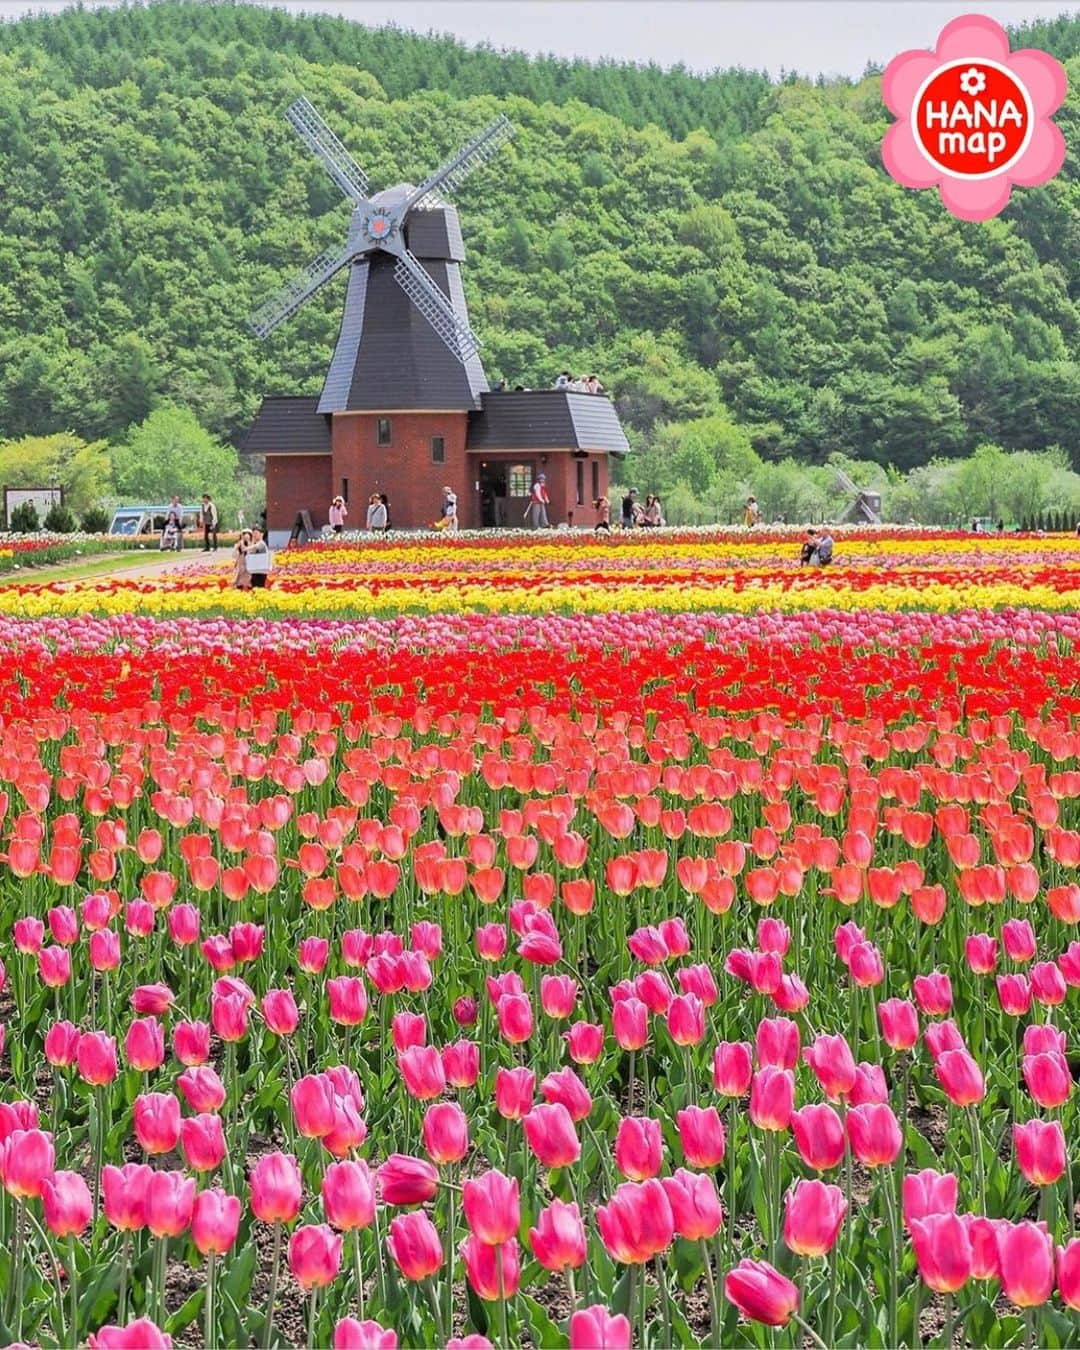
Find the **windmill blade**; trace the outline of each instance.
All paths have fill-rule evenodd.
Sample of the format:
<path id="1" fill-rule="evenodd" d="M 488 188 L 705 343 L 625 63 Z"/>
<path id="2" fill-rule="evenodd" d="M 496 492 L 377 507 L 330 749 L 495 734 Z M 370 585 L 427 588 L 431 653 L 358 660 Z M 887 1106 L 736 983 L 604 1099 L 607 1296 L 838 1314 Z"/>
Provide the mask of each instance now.
<path id="1" fill-rule="evenodd" d="M 311 262 L 279 291 L 263 303 L 250 317 L 249 325 L 258 337 L 265 338 L 285 320 L 297 311 L 310 296 L 348 264 L 355 250 L 348 247 L 328 249 Z"/>
<path id="2" fill-rule="evenodd" d="M 505 115 L 501 115 L 463 146 L 454 156 L 447 160 L 415 189 L 405 205 L 403 214 L 413 209 L 424 209 L 440 203 L 436 192 L 453 192 L 474 170 L 490 160 L 504 143 L 514 135 L 513 125 Z"/>
<path id="3" fill-rule="evenodd" d="M 453 354 L 464 364 L 479 351 L 481 343 L 467 323 L 457 315 L 445 296 L 411 252 L 404 250 L 398 259 L 394 272 L 395 280 Z"/>
<path id="4" fill-rule="evenodd" d="M 307 99 L 302 96 L 285 111 L 286 118 L 315 155 L 321 160 L 329 173 L 347 198 L 357 203 L 366 202 L 368 195 L 368 178 L 335 134 Z"/>

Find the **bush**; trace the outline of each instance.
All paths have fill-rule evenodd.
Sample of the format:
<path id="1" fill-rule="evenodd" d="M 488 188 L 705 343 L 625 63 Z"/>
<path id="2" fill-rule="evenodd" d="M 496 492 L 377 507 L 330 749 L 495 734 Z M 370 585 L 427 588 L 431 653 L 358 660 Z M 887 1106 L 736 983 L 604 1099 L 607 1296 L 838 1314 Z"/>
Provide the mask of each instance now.
<path id="1" fill-rule="evenodd" d="M 111 520 L 109 513 L 102 508 L 97 506 L 89 508 L 83 515 L 81 522 L 81 530 L 88 534 L 103 533 L 107 531 Z"/>
<path id="2" fill-rule="evenodd" d="M 38 512 L 33 501 L 27 501 L 10 510 L 8 522 L 8 527 L 12 532 L 29 533 L 38 531 L 40 527 Z"/>
<path id="3" fill-rule="evenodd" d="M 54 503 L 46 515 L 44 522 L 44 529 L 57 534 L 69 534 L 75 531 L 77 524 L 74 514 L 68 507 L 58 503 Z"/>

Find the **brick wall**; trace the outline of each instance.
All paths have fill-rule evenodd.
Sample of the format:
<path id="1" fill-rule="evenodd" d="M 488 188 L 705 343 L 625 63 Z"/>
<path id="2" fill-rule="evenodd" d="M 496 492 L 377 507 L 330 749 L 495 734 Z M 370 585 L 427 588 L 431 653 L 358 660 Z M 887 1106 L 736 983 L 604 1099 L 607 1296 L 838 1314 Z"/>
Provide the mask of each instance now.
<path id="1" fill-rule="evenodd" d="M 268 529 L 272 531 L 291 531 L 297 512 L 303 509 L 310 511 L 313 524 L 317 529 L 327 522 L 329 502 L 334 494 L 330 455 L 274 455 L 266 455 L 266 497 Z"/>
<path id="2" fill-rule="evenodd" d="M 458 496 L 460 524 L 464 529 L 479 526 L 479 502 L 464 450 L 469 416 L 464 412 L 390 412 L 383 415 L 391 422 L 391 444 L 385 447 L 377 445 L 378 414 L 337 414 L 332 418 L 333 474 L 334 491 L 342 492 L 342 479 L 348 479 L 349 527 L 363 527 L 369 494 L 384 491 L 389 498 L 391 523 L 396 528 L 427 528 L 439 517 L 444 484 L 451 486 Z M 445 463 L 432 463 L 432 438 L 443 437 Z"/>

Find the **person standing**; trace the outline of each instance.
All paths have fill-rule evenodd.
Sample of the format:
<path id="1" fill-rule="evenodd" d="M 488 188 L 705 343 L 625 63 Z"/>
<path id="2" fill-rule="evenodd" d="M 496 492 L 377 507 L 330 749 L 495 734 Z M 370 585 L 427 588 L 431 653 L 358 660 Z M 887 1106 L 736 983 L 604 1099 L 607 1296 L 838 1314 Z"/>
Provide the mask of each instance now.
<path id="1" fill-rule="evenodd" d="M 546 474 L 540 473 L 532 484 L 529 502 L 526 512 L 526 518 L 532 529 L 550 528 L 550 524 L 547 510 L 550 500 L 546 485 Z"/>
<path id="2" fill-rule="evenodd" d="M 622 528 L 627 529 L 633 528 L 635 521 L 635 508 L 637 504 L 638 489 L 631 487 L 621 501 L 621 522 Z"/>
<path id="3" fill-rule="evenodd" d="M 330 505 L 328 515 L 329 523 L 334 533 L 338 535 L 342 533 L 348 512 L 343 497 L 339 495 L 334 497 Z"/>
<path id="4" fill-rule="evenodd" d="M 203 528 L 204 540 L 203 552 L 218 551 L 218 542 L 219 513 L 209 493 L 203 493 L 200 510 L 200 522 Z"/>
<path id="5" fill-rule="evenodd" d="M 451 533 L 457 532 L 459 526 L 457 496 L 449 485 L 444 485 L 443 490 L 442 514 L 440 528 Z"/>
<path id="6" fill-rule="evenodd" d="M 595 532 L 603 531 L 610 533 L 610 502 L 606 496 L 601 496 L 595 500 L 593 505 L 596 512 Z"/>
<path id="7" fill-rule="evenodd" d="M 760 509 L 755 497 L 752 494 L 747 500 L 744 512 L 744 526 L 751 529 L 760 523 L 761 517 Z"/>
<path id="8" fill-rule="evenodd" d="M 234 564 L 234 574 L 233 583 L 235 588 L 241 590 L 249 590 L 252 586 L 252 574 L 247 570 L 246 555 L 252 539 L 252 531 L 248 529 L 243 529 L 233 550 Z"/>
<path id="9" fill-rule="evenodd" d="M 374 532 L 385 532 L 387 525 L 387 508 L 381 498 L 380 494 L 373 493 L 370 498 L 367 515 L 367 528 Z"/>

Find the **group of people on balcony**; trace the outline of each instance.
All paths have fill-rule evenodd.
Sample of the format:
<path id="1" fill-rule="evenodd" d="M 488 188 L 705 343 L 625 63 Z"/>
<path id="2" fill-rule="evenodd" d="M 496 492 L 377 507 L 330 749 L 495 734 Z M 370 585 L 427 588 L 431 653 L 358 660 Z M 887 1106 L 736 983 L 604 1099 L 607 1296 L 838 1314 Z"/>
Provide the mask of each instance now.
<path id="1" fill-rule="evenodd" d="M 593 394 L 598 394 L 604 392 L 604 387 L 596 375 L 581 375 L 575 378 L 570 372 L 564 370 L 557 377 L 553 385 L 556 390 L 565 390 L 569 392 L 581 392 Z"/>

